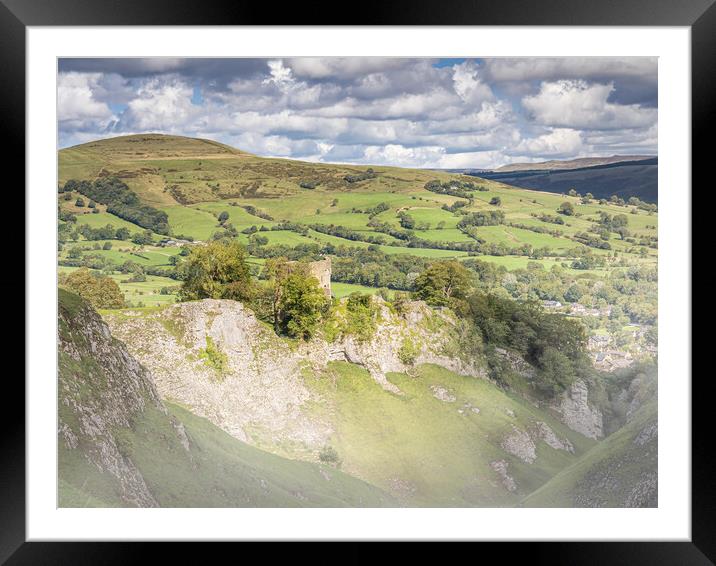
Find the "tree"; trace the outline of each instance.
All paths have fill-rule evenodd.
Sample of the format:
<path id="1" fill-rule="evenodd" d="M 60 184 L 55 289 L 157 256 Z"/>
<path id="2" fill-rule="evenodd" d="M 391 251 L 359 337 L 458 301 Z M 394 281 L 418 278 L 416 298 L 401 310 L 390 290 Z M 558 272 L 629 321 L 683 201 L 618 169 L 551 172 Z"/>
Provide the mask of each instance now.
<path id="1" fill-rule="evenodd" d="M 81 268 L 60 279 L 60 285 L 70 290 L 84 298 L 96 309 L 108 309 L 123 308 L 125 305 L 125 299 L 117 283 L 109 277 L 91 273 L 88 268 Z"/>
<path id="2" fill-rule="evenodd" d="M 575 378 L 574 368 L 568 357 L 556 349 L 548 346 L 544 350 L 538 361 L 540 372 L 539 378 L 536 382 L 537 387 L 548 394 L 553 395 L 565 390 L 568 386 L 572 384 Z"/>
<path id="3" fill-rule="evenodd" d="M 153 240 L 152 239 L 152 232 L 149 230 L 145 230 L 144 232 L 133 234 L 131 241 L 136 244 L 140 245 L 144 245 L 151 244 Z"/>
<path id="4" fill-rule="evenodd" d="M 94 209 L 96 208 L 96 204 L 94 200 L 90 200 L 88 204 L 88 208 Z"/>
<path id="5" fill-rule="evenodd" d="M 572 188 L 568 191 L 568 195 L 574 197 L 578 196 L 576 189 Z"/>
<path id="6" fill-rule="evenodd" d="M 421 299 L 434 306 L 451 306 L 454 299 L 465 299 L 471 287 L 471 272 L 456 260 L 435 262 L 419 275 L 415 281 L 416 295 Z"/>
<path id="7" fill-rule="evenodd" d="M 229 213 L 226 211 L 222 211 L 218 216 L 218 218 L 219 222 L 223 224 L 225 222 L 229 219 Z"/>
<path id="8" fill-rule="evenodd" d="M 271 308 L 271 315 L 275 332 L 279 333 L 281 318 L 280 307 L 283 289 L 283 283 L 289 273 L 289 266 L 287 258 L 282 257 L 268 259 L 265 266 L 267 278 L 269 279 L 270 298 Z"/>
<path id="9" fill-rule="evenodd" d="M 305 339 L 312 337 L 317 329 L 323 314 L 327 310 L 328 304 L 327 299 L 319 285 L 318 279 L 299 272 L 291 272 L 282 282 L 278 308 L 280 315 L 280 323 L 284 331 L 290 336 Z"/>
<path id="10" fill-rule="evenodd" d="M 557 208 L 557 212 L 564 215 L 569 216 L 575 215 L 574 214 L 574 209 L 573 205 L 569 202 L 565 201 Z"/>
<path id="11" fill-rule="evenodd" d="M 108 241 L 107 241 L 103 244 L 102 249 L 105 250 L 111 250 L 112 248 L 112 242 Z"/>
<path id="12" fill-rule="evenodd" d="M 181 272 L 184 278 L 180 293 L 180 299 L 184 301 L 208 298 L 244 301 L 251 299 L 253 285 L 246 259 L 247 253 L 243 245 L 236 241 L 226 241 L 219 240 L 211 242 L 204 246 L 195 246 L 181 265 Z"/>
<path id="13" fill-rule="evenodd" d="M 80 197 L 79 196 L 76 200 L 75 205 L 77 207 L 84 207 L 85 205 L 84 199 Z"/>
<path id="14" fill-rule="evenodd" d="M 501 206 L 501 197 L 497 196 L 495 196 L 490 200 L 489 204 L 497 206 Z"/>

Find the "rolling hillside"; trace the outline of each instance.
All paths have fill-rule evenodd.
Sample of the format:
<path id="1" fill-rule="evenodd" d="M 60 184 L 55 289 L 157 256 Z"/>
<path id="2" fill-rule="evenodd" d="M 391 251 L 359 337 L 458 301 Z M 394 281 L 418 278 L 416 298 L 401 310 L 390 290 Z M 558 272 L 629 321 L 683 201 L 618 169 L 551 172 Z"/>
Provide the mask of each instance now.
<path id="1" fill-rule="evenodd" d="M 462 258 L 472 252 L 498 264 L 525 266 L 532 249 L 541 249 L 539 261 L 551 268 L 550 258 L 573 257 L 571 250 L 584 247 L 584 236 L 599 222 L 601 213 L 612 215 L 628 213 L 629 238 L 607 235 L 607 243 L 590 248 L 595 254 L 603 254 L 609 249 L 637 257 L 638 245 L 645 244 L 647 257 L 654 257 L 658 220 L 655 213 L 635 207 L 583 202 L 580 198 L 515 188 L 511 179 L 490 180 L 434 171 L 388 167 L 356 167 L 257 157 L 210 141 L 151 134 L 106 139 L 59 151 L 59 176 L 61 186 L 70 179 L 91 181 L 115 178 L 128 186 L 144 204 L 166 215 L 170 234 L 204 241 L 221 229 L 216 217 L 225 211 L 240 240 L 248 243 L 253 225 L 270 244 L 312 244 L 365 248 L 376 244 L 386 254 L 406 254 L 430 258 Z M 102 203 L 98 204 L 99 215 L 75 206 L 76 198 L 88 198 L 77 191 L 63 194 L 60 203 L 62 210 L 77 215 L 78 224 L 106 222 L 115 225 L 122 220 L 105 212 Z M 466 230 L 461 220 L 470 213 L 487 214 L 502 212 L 505 218 L 492 225 Z M 576 214 L 560 219 L 556 209 L 565 201 L 572 204 Z M 592 168 L 611 179 L 616 170 Z M 438 184 L 442 188 L 428 190 L 429 183 Z M 561 183 L 552 188 L 557 193 L 563 190 Z"/>
<path id="2" fill-rule="evenodd" d="M 502 166 L 492 171 L 494 173 L 501 173 L 521 171 L 527 171 L 548 170 L 552 171 L 561 170 L 571 170 L 617 163 L 626 162 L 648 160 L 653 159 L 653 156 L 633 155 L 616 155 L 609 157 L 587 157 L 568 160 L 552 160 L 534 163 L 514 163 Z"/>
<path id="3" fill-rule="evenodd" d="M 524 188 L 555 193 L 567 193 L 571 188 L 582 194 L 591 193 L 597 198 L 608 198 L 615 194 L 626 200 L 633 196 L 649 202 L 658 202 L 658 160 L 654 158 L 643 158 L 638 160 L 627 160 L 582 167 L 566 167 L 548 162 L 538 167 L 528 168 L 528 164 L 518 168 L 503 168 L 490 172 L 478 173 L 482 177 Z"/>

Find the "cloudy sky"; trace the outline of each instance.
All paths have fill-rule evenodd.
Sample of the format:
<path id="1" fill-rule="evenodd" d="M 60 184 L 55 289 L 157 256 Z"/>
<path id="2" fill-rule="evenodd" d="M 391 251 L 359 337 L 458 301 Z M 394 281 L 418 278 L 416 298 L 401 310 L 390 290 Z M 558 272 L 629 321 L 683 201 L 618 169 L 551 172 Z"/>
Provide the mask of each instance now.
<path id="1" fill-rule="evenodd" d="M 657 154 L 657 59 L 649 58 L 404 59 L 355 57 L 351 58 L 223 59 L 60 59 L 58 81 L 59 141 L 61 148 L 105 137 L 134 133 L 155 132 L 210 138 L 259 155 L 316 161 L 449 168 L 490 168 L 513 162 L 620 154 Z"/>

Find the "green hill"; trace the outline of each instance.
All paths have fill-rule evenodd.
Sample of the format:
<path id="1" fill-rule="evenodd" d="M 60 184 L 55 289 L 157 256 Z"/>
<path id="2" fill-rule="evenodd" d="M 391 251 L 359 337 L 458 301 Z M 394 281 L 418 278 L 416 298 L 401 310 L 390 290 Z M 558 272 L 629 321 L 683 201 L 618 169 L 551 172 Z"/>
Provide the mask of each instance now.
<path id="1" fill-rule="evenodd" d="M 658 428 L 657 415 L 657 401 L 655 397 L 639 409 L 627 424 L 586 453 L 576 462 L 559 473 L 548 482 L 523 500 L 521 507 L 657 507 Z"/>
<path id="2" fill-rule="evenodd" d="M 253 227 L 272 231 L 269 244 L 282 243 L 288 236 L 291 242 L 363 248 L 376 243 L 383 252 L 432 257 L 465 257 L 470 251 L 498 263 L 505 258 L 530 257 L 550 268 L 549 258 L 573 258 L 578 250 L 588 250 L 600 256 L 616 252 L 640 262 L 655 260 L 658 219 L 656 214 L 640 207 L 585 201 L 577 197 L 516 188 L 498 181 L 438 171 L 379 166 L 373 167 L 315 163 L 255 156 L 213 141 L 155 134 L 144 134 L 106 139 L 59 150 L 59 182 L 118 178 L 145 204 L 167 214 L 170 233 L 205 240 L 221 229 L 215 218 L 222 212 L 229 213 L 229 221 L 245 243 L 249 237 L 240 233 Z M 601 214 L 628 216 L 627 235 L 600 228 Z M 501 212 L 505 216 L 494 225 L 483 225 L 468 216 L 473 213 L 486 214 Z M 63 210 L 75 214 L 88 210 L 75 207 L 75 192 L 59 200 Z M 566 201 L 575 209 L 571 216 L 559 215 L 556 210 Z M 590 190 L 588 184 L 579 188 L 584 194 Z M 443 188 L 429 189 L 431 182 Z M 87 215 L 77 217 L 81 225 Z"/>
<path id="3" fill-rule="evenodd" d="M 244 444 L 178 405 L 160 401 L 148 372 L 127 352 L 123 344 L 113 338 L 97 313 L 77 296 L 60 289 L 59 294 L 59 489 L 59 507 L 112 506 L 219 507 L 395 506 L 396 502 L 382 491 L 329 466 L 288 460 Z"/>

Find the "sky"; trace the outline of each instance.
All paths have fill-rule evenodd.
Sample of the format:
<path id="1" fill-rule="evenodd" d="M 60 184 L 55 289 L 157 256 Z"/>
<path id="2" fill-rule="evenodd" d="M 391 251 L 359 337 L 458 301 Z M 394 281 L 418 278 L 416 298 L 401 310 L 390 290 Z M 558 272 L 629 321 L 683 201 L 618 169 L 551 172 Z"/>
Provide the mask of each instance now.
<path id="1" fill-rule="evenodd" d="M 657 155 L 657 58 L 640 57 L 614 58 L 498 58 L 452 59 L 355 57 L 343 58 L 172 58 L 60 59 L 58 63 L 58 124 L 60 148 L 103 138 L 134 133 L 155 132 L 213 139 L 257 155 L 326 162 L 437 168 L 494 168 L 508 163 L 630 154 Z"/>

